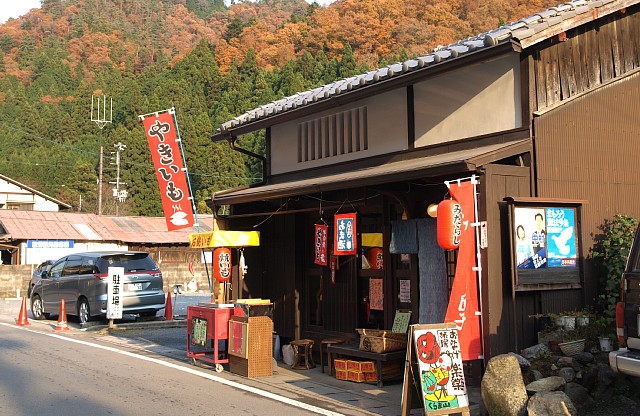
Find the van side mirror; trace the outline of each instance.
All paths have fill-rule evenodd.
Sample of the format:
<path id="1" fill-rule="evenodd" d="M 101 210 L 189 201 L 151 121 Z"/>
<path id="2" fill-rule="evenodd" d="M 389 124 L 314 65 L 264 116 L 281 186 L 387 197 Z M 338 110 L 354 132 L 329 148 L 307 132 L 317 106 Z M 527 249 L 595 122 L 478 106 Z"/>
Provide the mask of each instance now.
<path id="1" fill-rule="evenodd" d="M 46 271 L 42 271 L 41 274 L 41 278 L 43 279 L 47 279 L 49 277 L 49 273 Z"/>

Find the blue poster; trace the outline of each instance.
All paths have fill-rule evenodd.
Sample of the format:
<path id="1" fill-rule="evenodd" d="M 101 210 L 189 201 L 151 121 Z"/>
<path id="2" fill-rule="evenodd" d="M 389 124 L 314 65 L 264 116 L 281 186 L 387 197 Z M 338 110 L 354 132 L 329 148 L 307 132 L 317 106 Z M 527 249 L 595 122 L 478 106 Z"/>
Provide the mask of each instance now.
<path id="1" fill-rule="evenodd" d="M 548 267 L 576 267 L 577 263 L 575 224 L 575 213 L 574 209 L 560 208 L 546 208 L 547 257 Z"/>

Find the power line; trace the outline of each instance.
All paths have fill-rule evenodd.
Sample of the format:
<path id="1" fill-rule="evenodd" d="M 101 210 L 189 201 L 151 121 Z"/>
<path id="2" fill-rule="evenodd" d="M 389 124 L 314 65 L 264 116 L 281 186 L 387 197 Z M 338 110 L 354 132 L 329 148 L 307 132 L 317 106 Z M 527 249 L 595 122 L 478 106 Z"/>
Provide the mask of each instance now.
<path id="1" fill-rule="evenodd" d="M 72 145 L 45 138 L 8 125 L 5 121 L 0 121 L 0 124 L 15 132 L 23 134 L 31 138 L 37 139 L 48 143 L 52 143 L 72 150 L 79 153 L 88 154 L 99 158 L 99 153 L 81 149 Z M 227 176 L 209 174 L 189 171 L 189 175 L 207 178 L 229 179 L 233 179 L 247 181 L 253 181 L 263 179 L 259 177 L 249 177 Z M 122 164 L 132 166 L 140 167 L 152 170 L 154 170 L 154 166 L 151 164 L 144 164 L 128 161 L 121 161 Z M 37 162 L 33 166 L 59 166 L 56 164 L 44 164 Z M 18 163 L 28 164 L 28 162 L 14 162 L 4 161 L 4 162 L 13 164 Z"/>

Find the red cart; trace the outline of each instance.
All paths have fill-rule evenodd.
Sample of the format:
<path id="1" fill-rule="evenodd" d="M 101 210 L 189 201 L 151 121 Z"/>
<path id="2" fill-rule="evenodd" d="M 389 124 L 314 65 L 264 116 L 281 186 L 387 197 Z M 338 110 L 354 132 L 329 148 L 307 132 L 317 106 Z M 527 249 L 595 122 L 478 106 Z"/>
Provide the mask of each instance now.
<path id="1" fill-rule="evenodd" d="M 231 307 L 221 307 L 220 305 L 212 303 L 201 303 L 197 306 L 188 306 L 187 334 L 187 357 L 191 358 L 192 364 L 196 364 L 196 359 L 215 364 L 215 370 L 220 373 L 223 369 L 222 364 L 229 363 L 227 349 L 220 350 L 220 341 L 228 341 L 228 324 L 230 317 L 234 315 L 234 308 L 229 305 Z"/>

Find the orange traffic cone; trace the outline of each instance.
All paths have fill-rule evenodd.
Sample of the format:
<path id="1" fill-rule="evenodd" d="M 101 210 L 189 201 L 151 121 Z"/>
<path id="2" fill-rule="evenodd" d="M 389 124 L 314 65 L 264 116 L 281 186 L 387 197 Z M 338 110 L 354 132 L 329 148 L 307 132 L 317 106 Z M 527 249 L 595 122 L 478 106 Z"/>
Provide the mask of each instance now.
<path id="1" fill-rule="evenodd" d="M 68 331 L 69 329 L 68 325 L 67 324 L 66 312 L 66 308 L 64 299 L 61 299 L 60 308 L 59 318 L 58 323 L 54 331 Z"/>
<path id="2" fill-rule="evenodd" d="M 165 320 L 173 320 L 173 314 L 172 307 L 171 294 L 169 291 L 167 294 L 167 299 L 165 309 Z"/>
<path id="3" fill-rule="evenodd" d="M 16 324 L 21 326 L 30 325 L 29 321 L 28 320 L 27 314 L 26 297 L 22 297 L 21 307 L 20 310 L 18 318 Z"/>

